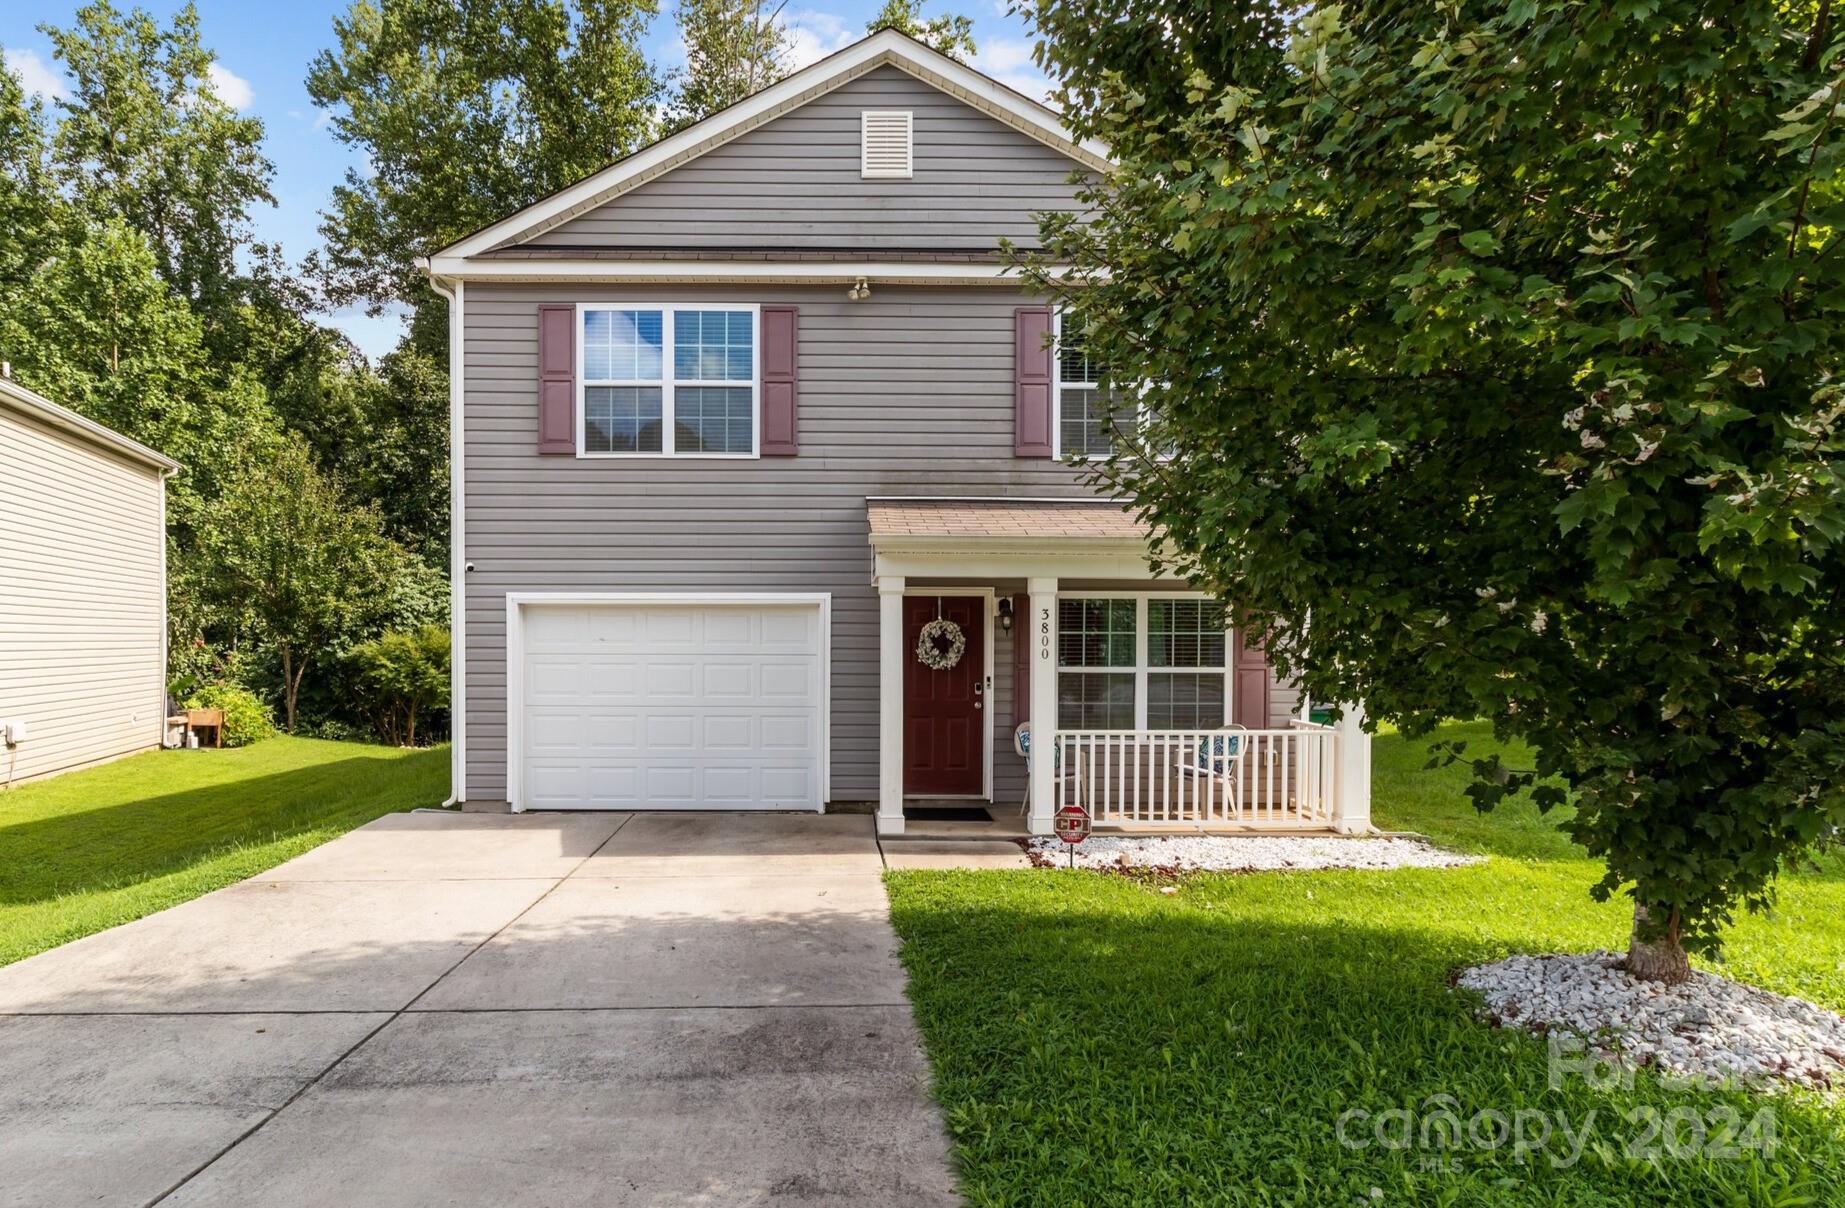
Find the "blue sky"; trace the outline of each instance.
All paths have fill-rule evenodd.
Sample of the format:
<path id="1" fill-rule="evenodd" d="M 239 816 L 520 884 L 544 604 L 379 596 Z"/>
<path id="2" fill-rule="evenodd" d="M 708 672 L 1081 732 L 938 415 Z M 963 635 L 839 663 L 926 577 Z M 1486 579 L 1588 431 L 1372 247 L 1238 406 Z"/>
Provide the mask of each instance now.
<path id="1" fill-rule="evenodd" d="M 319 244 L 319 211 L 355 156 L 330 135 L 322 113 L 309 101 L 303 82 L 312 57 L 331 42 L 332 18 L 347 7 L 347 0 L 296 0 L 292 3 L 251 3 L 247 0 L 196 0 L 205 44 L 219 55 L 218 89 L 224 99 L 265 121 L 267 154 L 275 166 L 275 208 L 261 207 L 254 217 L 259 239 L 279 243 L 293 262 Z M 70 25 L 80 0 L 19 0 L 0 7 L 0 43 L 8 67 L 23 78 L 28 89 L 54 98 L 66 85 L 39 24 Z M 1030 59 L 1030 45 L 1021 19 L 1007 14 L 1005 0 L 967 0 L 960 4 L 931 0 L 924 12 L 960 11 L 974 19 L 979 53 L 975 65 L 1033 97 L 1042 95 L 1043 81 Z M 856 39 L 882 1 L 860 0 L 803 7 L 791 0 L 784 15 L 793 36 L 795 65 L 803 65 Z M 329 316 L 371 357 L 381 355 L 395 345 L 402 327 L 395 315 L 372 318 L 356 311 Z M 654 21 L 646 46 L 656 61 L 671 67 L 682 60 L 670 15 L 665 12 Z M 141 5 L 165 22 L 182 4 L 165 0 L 145 0 Z"/>

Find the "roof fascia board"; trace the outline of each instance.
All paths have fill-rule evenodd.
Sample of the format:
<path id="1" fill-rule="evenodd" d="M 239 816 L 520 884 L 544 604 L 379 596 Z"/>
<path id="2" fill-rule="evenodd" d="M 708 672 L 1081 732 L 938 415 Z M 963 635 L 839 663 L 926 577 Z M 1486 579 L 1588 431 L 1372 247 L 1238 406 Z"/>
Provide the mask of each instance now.
<path id="1" fill-rule="evenodd" d="M 31 391 L 8 379 L 0 378 L 0 399 L 23 413 L 141 464 L 153 467 L 166 476 L 179 471 L 182 465 L 157 451 Z"/>
<path id="2" fill-rule="evenodd" d="M 1111 167 L 1105 147 L 1092 140 L 1079 143 L 1072 141 L 1052 112 L 993 80 L 890 29 L 872 35 L 720 112 L 435 253 L 431 263 L 457 260 L 531 238 L 551 229 L 882 65 L 894 65 L 1100 172 Z"/>
<path id="3" fill-rule="evenodd" d="M 435 279 L 531 283 L 585 281 L 644 283 L 744 282 L 751 283 L 804 284 L 849 282 L 861 276 L 882 285 L 1023 285 L 1018 268 L 1009 264 L 978 265 L 963 262 L 835 261 L 736 261 L 714 260 L 605 261 L 597 260 L 480 260 L 443 256 L 428 261 L 425 268 Z M 1064 266 L 1054 266 L 1051 274 L 1062 278 L 1070 271 Z"/>

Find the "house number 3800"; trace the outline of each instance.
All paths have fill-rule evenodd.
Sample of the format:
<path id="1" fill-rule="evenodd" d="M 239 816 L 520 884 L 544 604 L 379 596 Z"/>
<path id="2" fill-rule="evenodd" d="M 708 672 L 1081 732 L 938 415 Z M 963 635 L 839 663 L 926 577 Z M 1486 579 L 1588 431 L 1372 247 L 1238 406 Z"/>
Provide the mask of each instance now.
<path id="1" fill-rule="evenodd" d="M 1051 611 L 1049 607 L 1044 607 L 1040 613 L 1040 658 L 1047 660 L 1051 657 L 1052 642 L 1051 637 Z"/>

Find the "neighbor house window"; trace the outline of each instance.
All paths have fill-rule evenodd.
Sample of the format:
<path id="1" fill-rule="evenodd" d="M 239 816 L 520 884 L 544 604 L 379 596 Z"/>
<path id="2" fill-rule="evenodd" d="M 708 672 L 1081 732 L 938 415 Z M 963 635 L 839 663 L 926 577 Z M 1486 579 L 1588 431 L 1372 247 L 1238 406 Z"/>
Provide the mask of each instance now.
<path id="1" fill-rule="evenodd" d="M 1222 605 L 1200 598 L 1144 595 L 1131 597 L 1061 598 L 1058 613 L 1058 726 L 1066 730 L 1215 729 L 1226 723 L 1228 690 L 1226 617 Z"/>
<path id="2" fill-rule="evenodd" d="M 757 450 L 756 308 L 662 306 L 658 307 L 585 307 L 582 312 L 582 452 L 591 455 L 658 455 L 753 456 Z"/>
<path id="3" fill-rule="evenodd" d="M 1139 422 L 1144 403 L 1137 393 L 1103 385 L 1100 371 L 1075 323 L 1066 325 L 1060 312 L 1056 324 L 1056 400 L 1054 408 L 1058 456 L 1068 461 L 1107 457 L 1113 450 L 1116 435 L 1131 436 Z"/>

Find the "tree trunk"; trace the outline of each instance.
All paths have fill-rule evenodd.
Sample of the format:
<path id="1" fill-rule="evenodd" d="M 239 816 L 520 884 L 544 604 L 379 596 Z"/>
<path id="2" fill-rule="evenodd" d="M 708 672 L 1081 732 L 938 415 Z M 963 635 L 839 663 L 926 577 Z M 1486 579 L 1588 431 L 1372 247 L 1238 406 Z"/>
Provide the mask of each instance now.
<path id="1" fill-rule="evenodd" d="M 1669 984 L 1676 984 L 1687 980 L 1690 974 L 1688 956 L 1680 941 L 1681 921 L 1676 911 L 1671 912 L 1663 930 L 1651 939 L 1642 939 L 1642 933 L 1649 918 L 1648 909 L 1636 901 L 1634 913 L 1634 925 L 1625 964 L 1626 970 L 1637 978 Z"/>
<path id="2" fill-rule="evenodd" d="M 284 643 L 280 648 L 284 681 L 284 700 L 286 731 L 292 735 L 295 730 L 297 697 L 300 682 L 306 670 L 307 661 L 304 656 L 298 667 L 294 665 L 291 649 Z"/>

